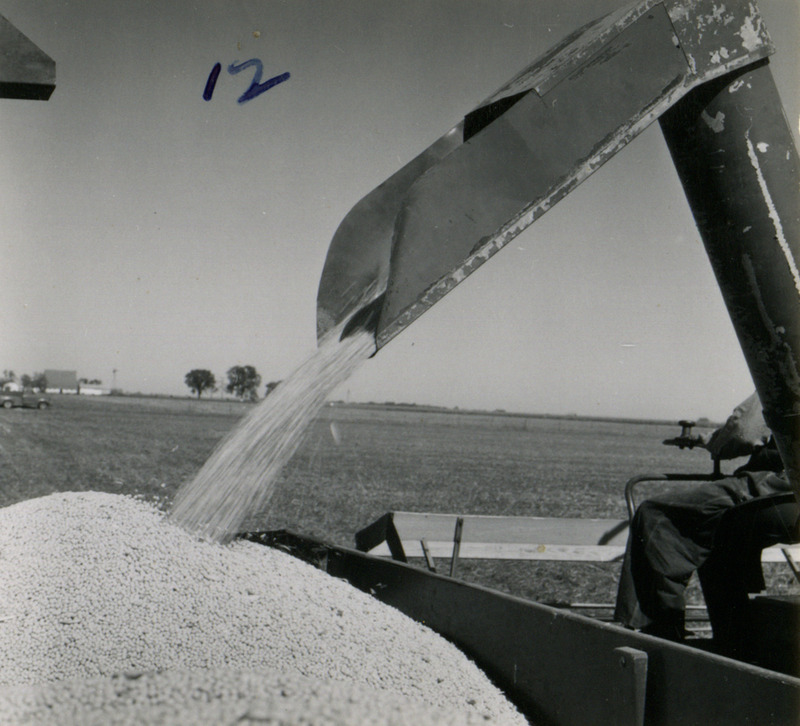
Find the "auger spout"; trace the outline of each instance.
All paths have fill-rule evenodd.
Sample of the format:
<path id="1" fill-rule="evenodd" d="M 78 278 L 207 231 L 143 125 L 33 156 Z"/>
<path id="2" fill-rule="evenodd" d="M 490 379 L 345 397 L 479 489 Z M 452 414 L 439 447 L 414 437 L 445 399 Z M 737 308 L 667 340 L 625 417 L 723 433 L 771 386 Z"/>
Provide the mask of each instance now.
<path id="1" fill-rule="evenodd" d="M 318 336 L 345 319 L 348 330 L 363 326 L 374 333 L 377 351 L 662 116 L 663 129 L 769 421 L 796 490 L 800 493 L 800 383 L 800 277 L 797 273 L 800 241 L 797 194 L 800 183 L 796 148 L 769 71 L 768 56 L 775 51 L 756 7 L 750 0 L 733 0 L 722 5 L 709 0 L 640 0 L 577 30 L 504 85 L 425 151 L 359 202 L 341 223 L 328 253 L 318 293 Z"/>
<path id="2" fill-rule="evenodd" d="M 713 11 L 712 3 L 693 0 L 641 0 L 599 19 L 570 35 L 476 107 L 442 137 L 356 204 L 336 231 L 328 252 L 318 290 L 317 337 L 384 295 L 375 330 L 378 349 L 603 164 L 696 85 L 767 57 L 773 49 L 760 17 L 749 2 L 738 1 L 722 14 Z"/>

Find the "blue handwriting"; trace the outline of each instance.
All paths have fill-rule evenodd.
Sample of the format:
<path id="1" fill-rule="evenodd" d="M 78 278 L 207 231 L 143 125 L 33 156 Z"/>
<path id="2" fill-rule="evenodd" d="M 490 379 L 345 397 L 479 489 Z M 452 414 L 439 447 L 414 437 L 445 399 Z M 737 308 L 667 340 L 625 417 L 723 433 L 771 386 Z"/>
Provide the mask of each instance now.
<path id="1" fill-rule="evenodd" d="M 249 87 L 236 101 L 241 104 L 253 99 L 279 84 L 289 80 L 290 73 L 286 72 L 268 79 L 262 83 L 263 65 L 260 59 L 254 58 L 241 63 L 231 63 L 227 69 L 229 74 L 234 75 L 248 68 L 254 68 L 254 74 Z M 216 62 L 209 75 L 203 93 L 203 98 L 206 102 L 211 100 L 221 71 L 221 64 Z"/>

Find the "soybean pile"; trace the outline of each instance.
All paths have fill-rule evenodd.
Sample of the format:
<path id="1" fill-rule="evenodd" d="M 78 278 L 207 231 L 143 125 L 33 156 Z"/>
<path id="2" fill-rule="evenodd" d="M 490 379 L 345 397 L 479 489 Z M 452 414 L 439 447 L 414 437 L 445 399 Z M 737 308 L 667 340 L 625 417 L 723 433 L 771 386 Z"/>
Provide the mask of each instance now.
<path id="1" fill-rule="evenodd" d="M 279 550 L 244 541 L 221 545 L 196 539 L 147 503 L 126 496 L 93 492 L 72 492 L 31 499 L 0 509 L 0 689 L 0 723 L 33 723 L 121 722 L 98 717 L 110 700 L 117 714 L 133 713 L 130 722 L 157 723 L 165 712 L 164 723 L 202 723 L 196 714 L 231 707 L 229 723 L 239 718 L 268 723 L 381 723 L 369 715 L 380 699 L 353 695 L 360 689 L 383 694 L 388 723 L 425 723 L 424 710 L 433 708 L 506 724 L 525 724 L 524 719 L 472 661 L 437 634 L 360 591 Z M 429 723 L 448 723 L 439 713 Z M 279 715 L 296 705 L 292 717 Z M 262 677 L 240 675 L 249 672 L 262 673 Z M 182 720 L 175 709 L 191 715 Z M 332 698 L 340 686 L 341 699 Z"/>
<path id="2" fill-rule="evenodd" d="M 36 687 L 0 688 L 0 721 L 17 726 L 63 726 L 68 723 L 83 726 L 174 726 L 179 723 L 194 726 L 219 726 L 223 724 L 279 724 L 283 726 L 340 726 L 344 724 L 378 726 L 485 726 L 487 720 L 482 714 L 430 706 L 392 693 L 340 682 L 314 680 L 297 675 L 265 670 L 245 671 L 227 668 L 210 671 L 174 671 L 57 682 Z"/>

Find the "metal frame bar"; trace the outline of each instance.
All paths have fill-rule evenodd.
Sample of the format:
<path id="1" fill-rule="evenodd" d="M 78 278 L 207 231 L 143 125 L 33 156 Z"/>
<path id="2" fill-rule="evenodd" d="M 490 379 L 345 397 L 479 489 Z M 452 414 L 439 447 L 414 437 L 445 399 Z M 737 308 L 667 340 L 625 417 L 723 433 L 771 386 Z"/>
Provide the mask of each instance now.
<path id="1" fill-rule="evenodd" d="M 699 86 L 675 104 L 659 121 L 763 407 L 765 421 L 772 431 L 795 493 L 800 497 L 800 270 L 800 220 L 797 191 L 800 186 L 800 158 L 766 59 Z"/>

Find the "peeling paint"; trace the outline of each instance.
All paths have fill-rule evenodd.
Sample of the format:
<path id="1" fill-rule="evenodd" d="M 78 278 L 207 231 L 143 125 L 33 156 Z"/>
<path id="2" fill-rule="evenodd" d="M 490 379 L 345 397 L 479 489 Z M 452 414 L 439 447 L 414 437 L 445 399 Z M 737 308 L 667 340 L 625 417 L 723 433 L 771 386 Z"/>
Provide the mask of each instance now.
<path id="1" fill-rule="evenodd" d="M 743 88 L 746 83 L 742 80 L 738 80 L 731 84 L 728 89 L 728 92 L 732 94 L 737 92 Z"/>
<path id="2" fill-rule="evenodd" d="M 755 50 L 761 44 L 760 31 L 760 18 L 758 18 L 758 23 L 754 22 L 754 18 L 752 14 L 751 16 L 747 17 L 737 33 L 733 33 L 741 37 L 743 47 L 749 52 Z M 755 14 L 755 8 L 751 3 L 750 8 L 750 12 Z"/>
<path id="3" fill-rule="evenodd" d="M 714 6 L 712 13 L 709 18 L 718 23 L 722 18 L 723 14 L 725 13 L 726 9 L 725 4 L 718 6 Z"/>
<path id="4" fill-rule="evenodd" d="M 690 12 L 688 6 L 676 4 L 669 8 L 669 13 L 670 17 L 673 22 L 685 21 L 686 22 L 690 21 Z"/>
<path id="5" fill-rule="evenodd" d="M 745 138 L 749 158 L 756 173 L 758 183 L 771 221 L 775 230 L 778 243 L 785 257 L 793 279 L 796 291 L 800 294 L 800 274 L 785 236 L 782 224 L 768 188 L 754 147 L 747 131 Z"/>
<path id="6" fill-rule="evenodd" d="M 765 142 L 759 142 L 756 146 L 759 152 L 763 154 L 767 152 L 769 148 L 769 144 Z"/>
<path id="7" fill-rule="evenodd" d="M 774 358 L 773 354 L 782 351 L 783 355 L 777 354 L 777 361 L 781 372 L 780 378 L 789 389 L 794 399 L 800 398 L 800 380 L 798 363 L 793 354 L 791 346 L 786 344 L 785 338 L 785 327 L 773 323 L 763 299 L 752 259 L 747 253 L 742 256 L 742 267 L 748 279 L 750 288 L 765 330 L 769 334 L 772 350 L 763 350 L 757 351 L 767 359 Z M 749 344 L 750 351 L 755 353 L 757 348 L 763 348 L 751 337 Z"/>
<path id="8" fill-rule="evenodd" d="M 725 118 L 725 114 L 720 111 L 713 117 L 712 117 L 703 109 L 701 117 L 711 130 L 717 133 L 723 132 L 725 127 L 724 122 Z"/>

